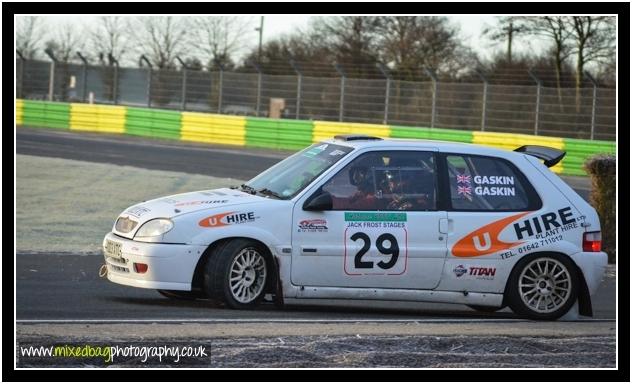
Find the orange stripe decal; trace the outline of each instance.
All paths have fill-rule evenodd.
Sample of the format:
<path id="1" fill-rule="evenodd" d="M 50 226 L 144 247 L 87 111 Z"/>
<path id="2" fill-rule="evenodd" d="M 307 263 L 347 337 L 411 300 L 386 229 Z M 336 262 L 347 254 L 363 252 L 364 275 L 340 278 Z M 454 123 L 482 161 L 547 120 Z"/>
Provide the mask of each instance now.
<path id="1" fill-rule="evenodd" d="M 524 242 L 507 243 L 498 239 L 499 234 L 509 225 L 516 220 L 530 213 L 531 212 L 525 212 L 519 214 L 507 217 L 493 222 L 475 230 L 462 238 L 456 242 L 452 249 L 452 254 L 457 257 L 476 257 L 481 256 L 511 248 Z"/>

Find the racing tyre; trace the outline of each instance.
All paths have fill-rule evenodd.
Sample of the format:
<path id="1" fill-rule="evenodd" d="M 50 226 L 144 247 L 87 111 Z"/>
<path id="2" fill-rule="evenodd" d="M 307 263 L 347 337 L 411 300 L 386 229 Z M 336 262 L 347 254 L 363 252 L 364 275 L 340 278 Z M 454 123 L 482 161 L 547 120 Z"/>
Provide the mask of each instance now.
<path id="1" fill-rule="evenodd" d="M 156 290 L 159 294 L 170 299 L 181 300 L 190 300 L 203 299 L 207 297 L 203 292 L 195 291 L 189 291 L 167 290 Z"/>
<path id="2" fill-rule="evenodd" d="M 555 255 L 533 255 L 524 258 L 518 262 L 511 274 L 507 291 L 508 302 L 511 309 L 516 313 L 535 320 L 555 320 L 567 313 L 576 301 L 578 296 L 579 282 L 574 264 L 566 257 Z"/>
<path id="3" fill-rule="evenodd" d="M 500 310 L 504 308 L 504 306 L 502 307 L 485 306 L 479 305 L 469 305 L 467 306 L 474 310 L 480 312 L 489 313 L 493 313 Z"/>
<path id="4" fill-rule="evenodd" d="M 257 243 L 246 239 L 236 239 L 219 244 L 211 253 L 204 270 L 204 285 L 210 298 L 222 301 L 226 306 L 236 309 L 250 309 L 256 307 L 265 295 L 268 280 L 271 275 L 271 266 L 267 251 Z"/>

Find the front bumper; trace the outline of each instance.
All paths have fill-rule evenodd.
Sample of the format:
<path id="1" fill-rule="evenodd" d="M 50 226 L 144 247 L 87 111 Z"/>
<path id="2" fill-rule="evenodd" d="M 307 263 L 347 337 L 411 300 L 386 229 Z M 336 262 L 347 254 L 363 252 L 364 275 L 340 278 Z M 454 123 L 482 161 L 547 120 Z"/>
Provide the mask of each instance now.
<path id="1" fill-rule="evenodd" d="M 607 265 L 608 258 L 606 252 L 581 252 L 571 255 L 571 257 L 576 264 L 581 270 L 584 276 L 590 295 L 592 296 L 600 285 L 604 277 Z"/>
<path id="2" fill-rule="evenodd" d="M 195 245 L 150 243 L 140 242 L 123 238 L 112 233 L 108 233 L 103 240 L 104 256 L 107 269 L 107 276 L 109 280 L 115 283 L 142 288 L 173 290 L 191 290 L 191 284 L 194 272 L 198 261 L 206 249 L 205 246 Z M 109 257 L 105 251 L 105 245 L 108 240 L 120 244 L 120 257 Z M 146 273 L 137 273 L 134 268 L 134 263 L 142 263 L 148 266 Z"/>

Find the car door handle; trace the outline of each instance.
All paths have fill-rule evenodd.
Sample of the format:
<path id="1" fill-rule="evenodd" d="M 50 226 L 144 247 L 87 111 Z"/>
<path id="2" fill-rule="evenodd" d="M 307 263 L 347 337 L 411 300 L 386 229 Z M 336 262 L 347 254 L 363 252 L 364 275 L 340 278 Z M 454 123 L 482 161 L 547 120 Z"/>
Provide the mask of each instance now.
<path id="1" fill-rule="evenodd" d="M 317 249 L 315 248 L 302 248 L 302 252 L 307 253 L 316 253 L 317 251 Z"/>
<path id="2" fill-rule="evenodd" d="M 439 233 L 446 234 L 450 234 L 453 230 L 453 224 L 452 219 L 448 219 L 442 218 L 439 222 Z"/>

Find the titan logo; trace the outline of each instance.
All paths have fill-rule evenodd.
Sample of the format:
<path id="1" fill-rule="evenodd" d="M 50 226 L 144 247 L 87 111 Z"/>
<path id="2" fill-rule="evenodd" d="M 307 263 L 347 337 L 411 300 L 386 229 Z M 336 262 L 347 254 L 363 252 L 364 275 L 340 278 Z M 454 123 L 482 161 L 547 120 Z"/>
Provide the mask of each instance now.
<path id="1" fill-rule="evenodd" d="M 470 271 L 469 275 L 474 276 L 487 276 L 491 277 L 495 276 L 496 268 L 475 267 L 470 267 Z"/>
<path id="2" fill-rule="evenodd" d="M 530 213 L 531 212 L 525 212 L 514 215 L 498 220 L 484 226 L 468 234 L 455 243 L 452 249 L 452 254 L 457 257 L 477 257 L 493 253 L 513 247 L 523 242 L 512 242 L 512 243 L 501 241 L 498 237 L 503 230 L 514 221 Z"/>

